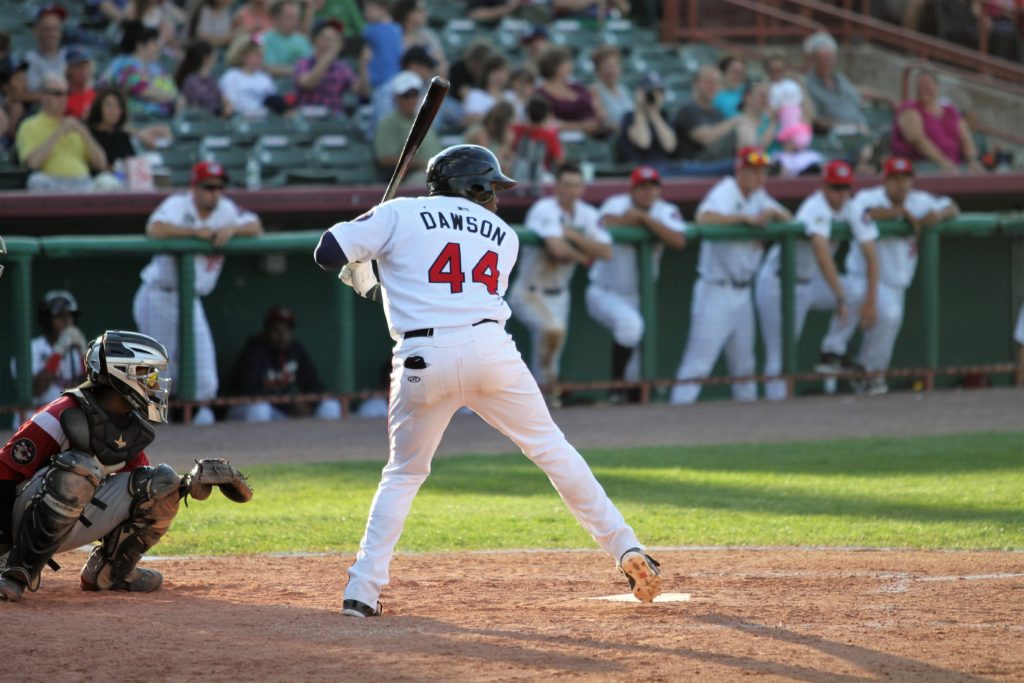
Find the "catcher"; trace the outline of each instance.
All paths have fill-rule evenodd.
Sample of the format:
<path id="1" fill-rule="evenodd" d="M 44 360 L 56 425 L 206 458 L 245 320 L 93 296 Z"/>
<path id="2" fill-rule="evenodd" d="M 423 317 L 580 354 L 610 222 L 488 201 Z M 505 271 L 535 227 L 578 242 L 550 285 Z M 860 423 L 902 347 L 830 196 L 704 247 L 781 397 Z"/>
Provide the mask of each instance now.
<path id="1" fill-rule="evenodd" d="M 37 591 L 43 566 L 58 569 L 52 555 L 99 540 L 81 572 L 81 589 L 150 592 L 161 587 L 161 573 L 137 566 L 141 558 L 167 532 L 184 496 L 205 499 L 216 484 L 229 499 L 246 503 L 253 495 L 243 475 L 224 460 L 201 460 L 190 473 L 181 478 L 166 464 L 150 466 L 144 450 L 156 436 L 152 423 L 165 422 L 170 381 L 166 376 L 168 360 L 164 346 L 150 337 L 134 332 L 108 331 L 90 343 L 85 358 L 88 381 L 70 390 L 35 413 L 0 451 L 0 600 L 20 602 L 25 590 Z"/>

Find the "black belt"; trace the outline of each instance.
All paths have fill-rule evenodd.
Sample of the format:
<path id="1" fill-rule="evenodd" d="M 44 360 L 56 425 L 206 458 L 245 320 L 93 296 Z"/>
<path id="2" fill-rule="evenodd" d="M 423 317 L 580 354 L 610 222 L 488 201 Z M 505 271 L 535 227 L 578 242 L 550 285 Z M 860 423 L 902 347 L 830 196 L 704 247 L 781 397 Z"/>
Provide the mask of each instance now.
<path id="1" fill-rule="evenodd" d="M 707 281 L 709 284 L 721 286 L 728 286 L 737 289 L 745 289 L 750 287 L 753 282 L 753 278 L 745 281 L 725 280 Z"/>
<path id="2" fill-rule="evenodd" d="M 403 338 L 430 337 L 434 335 L 435 328 L 421 328 L 404 333 Z M 493 323 L 498 324 L 498 321 L 491 319 L 484 319 L 472 324 L 473 327 L 488 323 Z"/>
<path id="3" fill-rule="evenodd" d="M 527 291 L 534 292 L 539 291 L 544 294 L 553 296 L 558 295 L 564 292 L 565 290 L 561 288 L 544 288 L 544 289 L 534 286 L 529 286 Z"/>

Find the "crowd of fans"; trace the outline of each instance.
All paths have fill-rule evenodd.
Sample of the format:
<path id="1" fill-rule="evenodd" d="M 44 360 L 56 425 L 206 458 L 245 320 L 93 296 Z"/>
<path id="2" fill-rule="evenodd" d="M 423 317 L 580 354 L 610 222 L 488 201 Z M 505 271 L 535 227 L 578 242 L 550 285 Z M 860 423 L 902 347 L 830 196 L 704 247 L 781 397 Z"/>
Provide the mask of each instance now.
<path id="1" fill-rule="evenodd" d="M 757 64 L 732 54 L 698 67 L 688 93 L 665 72 L 624 73 L 624 59 L 633 47 L 601 44 L 581 50 L 556 43 L 543 24 L 520 32 L 519 49 L 504 51 L 490 39 L 470 40 L 457 55 L 429 24 L 423 0 L 305 0 L 167 0 L 93 0 L 85 15 L 73 17 L 60 5 L 41 5 L 33 18 L 34 47 L 15 55 L 0 35 L 0 138 L 30 175 L 28 189 L 75 191 L 124 185 L 128 160 L 171 145 L 175 117 L 204 115 L 227 118 L 325 117 L 358 121 L 362 139 L 373 146 L 379 175 L 371 168 L 365 182 L 379 181 L 392 168 L 396 141 L 432 75 L 448 76 L 453 86 L 435 129 L 488 146 L 518 178 L 549 181 L 552 166 L 567 155 L 562 142 L 592 141 L 615 149 L 609 174 L 625 174 L 632 163 L 649 163 L 665 175 L 719 175 L 742 145 L 764 145 L 783 176 L 817 172 L 831 158 L 842 157 L 861 168 L 879 162 L 888 148 L 943 171 L 982 171 L 982 156 L 961 113 L 940 94 L 938 78 L 926 72 L 917 78 L 915 99 L 900 105 L 886 134 L 870 128 L 861 91 L 837 67 L 839 46 L 827 33 L 812 34 L 803 45 L 807 69 L 798 69 L 778 53 Z M 520 11 L 519 3 L 470 0 L 467 17 L 492 24 Z M 629 10 L 626 3 L 556 2 L 548 12 L 587 19 L 599 3 L 617 16 Z M 845 141 L 837 149 L 815 144 L 824 139 Z M 421 166 L 433 145 L 425 147 L 416 165 Z"/>

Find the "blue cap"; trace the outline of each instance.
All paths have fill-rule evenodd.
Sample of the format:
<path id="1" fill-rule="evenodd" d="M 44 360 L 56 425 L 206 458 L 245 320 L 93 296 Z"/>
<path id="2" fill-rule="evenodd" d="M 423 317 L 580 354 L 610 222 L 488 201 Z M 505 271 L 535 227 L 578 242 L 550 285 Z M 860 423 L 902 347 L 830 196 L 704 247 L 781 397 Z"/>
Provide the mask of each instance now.
<path id="1" fill-rule="evenodd" d="M 92 58 L 90 54 L 84 47 L 74 46 L 67 49 L 65 59 L 66 65 L 73 65 L 92 61 Z"/>

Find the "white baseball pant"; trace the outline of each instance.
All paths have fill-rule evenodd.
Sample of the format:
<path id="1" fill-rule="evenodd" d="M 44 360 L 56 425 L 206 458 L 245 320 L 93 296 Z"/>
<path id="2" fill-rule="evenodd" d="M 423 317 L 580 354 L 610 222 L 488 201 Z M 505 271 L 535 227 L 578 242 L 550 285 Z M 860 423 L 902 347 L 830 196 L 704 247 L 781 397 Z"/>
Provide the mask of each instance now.
<path id="1" fill-rule="evenodd" d="M 755 298 L 764 352 L 764 375 L 779 375 L 782 371 L 782 354 L 783 346 L 781 301 L 782 303 L 781 279 L 768 262 L 760 270 L 756 285 Z M 821 274 L 817 273 L 809 281 L 795 284 L 794 318 L 795 340 L 799 340 L 809 310 L 835 310 L 836 303 L 834 294 Z M 765 397 L 770 400 L 781 400 L 787 397 L 787 386 L 784 380 L 765 381 Z"/>
<path id="2" fill-rule="evenodd" d="M 172 390 L 179 386 L 178 382 L 180 367 L 178 344 L 178 294 L 176 290 L 165 290 L 149 284 L 143 283 L 136 293 L 133 303 L 133 315 L 139 331 L 156 339 L 166 347 L 170 360 L 169 371 L 173 380 Z M 195 347 L 195 383 L 197 400 L 208 400 L 216 397 L 219 385 L 214 342 L 200 299 L 196 297 L 193 302 L 194 343 Z"/>
<path id="3" fill-rule="evenodd" d="M 599 323 L 610 331 L 616 344 L 625 347 L 634 349 L 624 373 L 624 379 L 633 381 L 640 379 L 640 353 L 638 348 L 643 337 L 645 325 L 640 309 L 640 294 L 623 295 L 592 284 L 585 290 L 585 299 L 589 315 Z"/>
<path id="4" fill-rule="evenodd" d="M 374 607 L 382 588 L 389 583 L 389 564 L 414 498 L 429 473 L 433 455 L 453 414 L 464 405 L 515 442 L 525 455 L 545 472 L 570 511 L 600 546 L 616 560 L 627 550 L 641 544 L 594 476 L 583 458 L 568 442 L 553 421 L 537 385 L 510 337 L 499 324 L 485 324 L 435 329 L 433 336 L 399 340 L 394 352 L 388 420 L 390 455 L 373 501 L 357 559 L 348 572 L 349 579 L 344 596 Z M 424 369 L 405 368 L 404 360 L 413 356 L 421 356 L 428 366 Z"/>
<path id="5" fill-rule="evenodd" d="M 570 292 L 567 288 L 555 293 L 546 293 L 541 288 L 523 287 L 513 289 L 508 302 L 514 314 L 531 332 L 532 351 L 530 369 L 541 384 L 549 386 L 558 381 L 560 367 L 560 361 L 565 344 L 570 310 Z"/>
<path id="6" fill-rule="evenodd" d="M 751 287 L 736 288 L 730 284 L 710 283 L 699 277 L 693 290 L 689 335 L 684 355 L 677 373 L 678 380 L 708 377 L 724 348 L 730 374 L 734 376 L 753 375 L 756 369 L 755 352 L 755 318 Z M 673 386 L 670 398 L 671 404 L 690 404 L 697 400 L 702 388 L 702 384 L 686 384 Z M 757 399 L 757 384 L 753 381 L 732 383 L 732 394 L 736 401 L 753 401 Z"/>
<path id="7" fill-rule="evenodd" d="M 876 323 L 864 332 L 857 361 L 866 371 L 878 371 L 888 369 L 896 340 L 902 325 L 904 311 L 905 289 L 891 286 L 879 282 L 877 287 L 876 306 Z M 822 352 L 835 354 L 841 356 L 845 354 L 850 340 L 856 332 L 860 321 L 859 312 L 865 298 L 867 286 L 863 275 L 846 275 L 842 279 L 847 301 L 848 314 L 845 321 L 840 322 L 837 316 L 833 314 L 828 331 L 821 345 Z"/>

